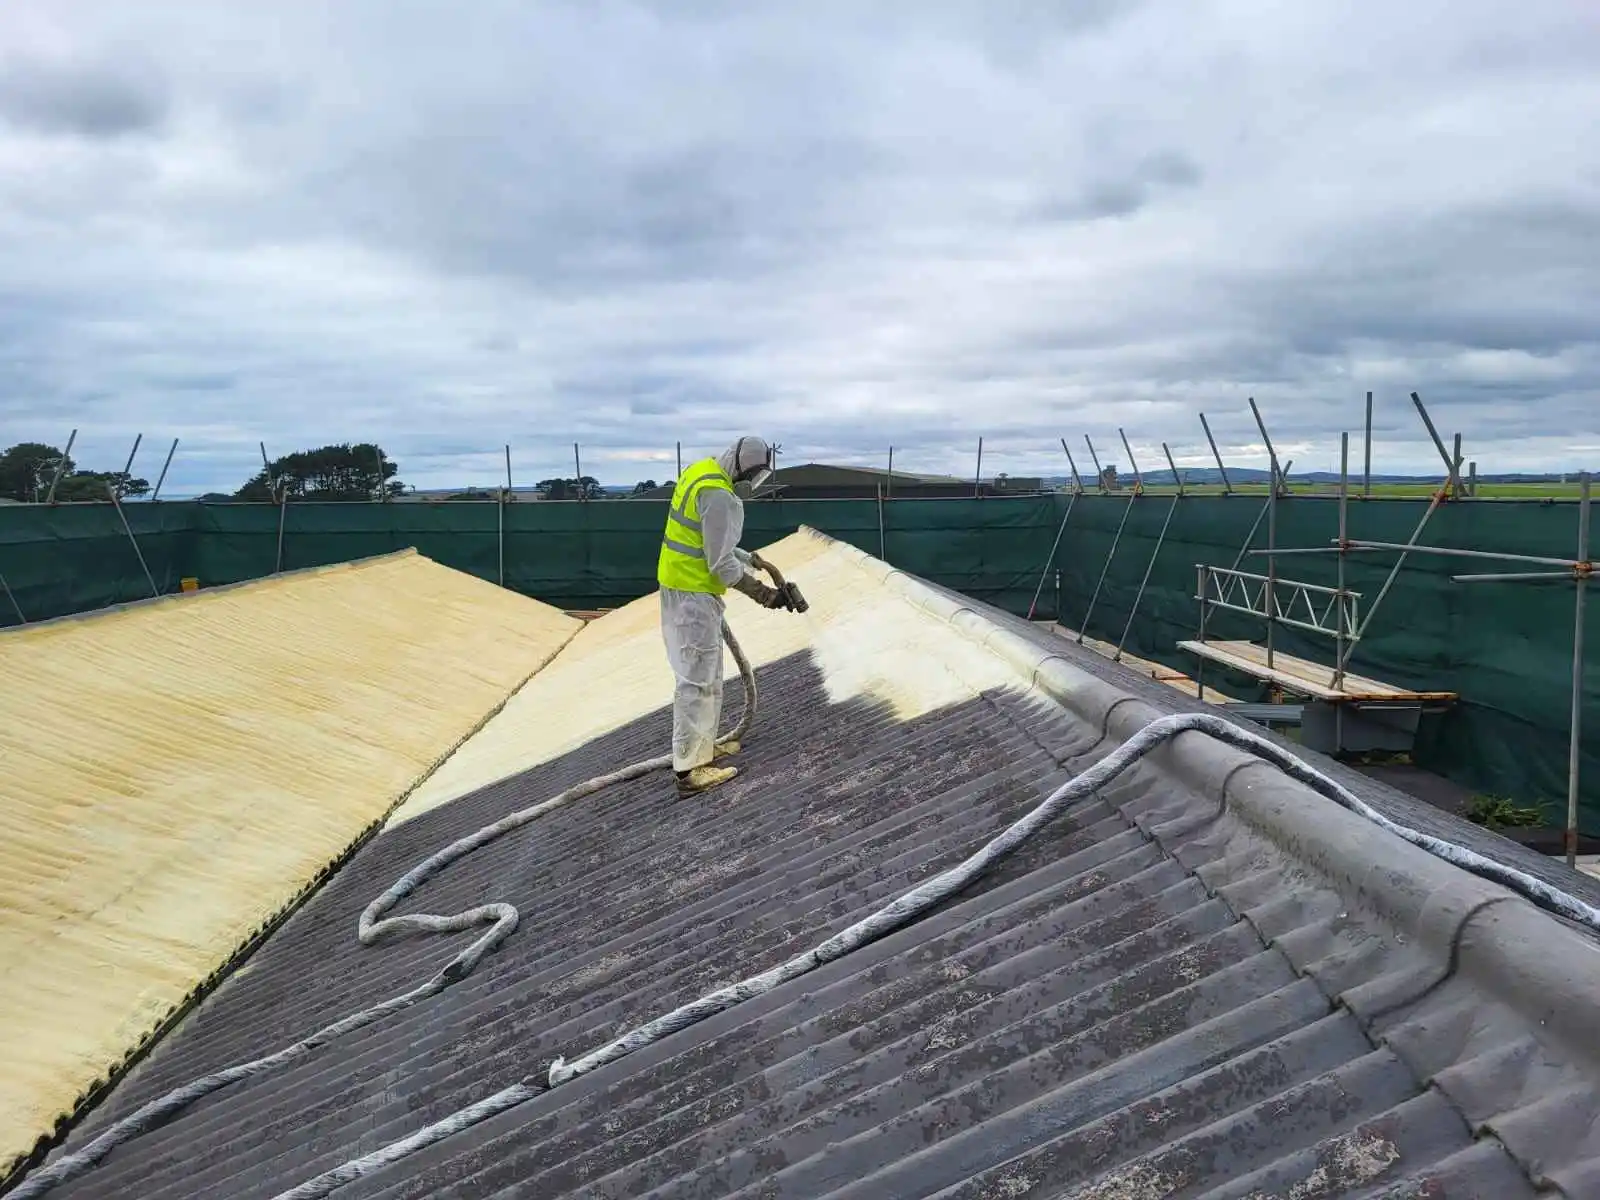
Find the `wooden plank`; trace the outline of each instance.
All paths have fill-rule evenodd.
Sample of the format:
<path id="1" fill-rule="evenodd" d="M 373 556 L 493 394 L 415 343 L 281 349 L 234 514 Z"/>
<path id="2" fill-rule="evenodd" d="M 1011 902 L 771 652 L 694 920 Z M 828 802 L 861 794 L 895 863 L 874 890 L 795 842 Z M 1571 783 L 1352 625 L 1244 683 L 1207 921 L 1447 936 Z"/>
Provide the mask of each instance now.
<path id="1" fill-rule="evenodd" d="M 1453 693 L 1422 693 L 1346 671 L 1342 686 L 1334 695 L 1388 698 L 1410 700 L 1426 696 L 1453 697 Z M 1330 666 L 1278 652 L 1274 656 L 1274 665 L 1298 679 L 1318 684 L 1332 690 L 1334 671 Z M 1267 652 L 1265 647 L 1246 641 L 1216 643 L 1265 670 L 1267 662 Z"/>
<path id="2" fill-rule="evenodd" d="M 1119 660 L 1115 659 L 1116 648 L 1113 644 L 1086 636 L 1082 645 L 1104 658 L 1118 662 L 1129 669 L 1166 685 L 1193 698 L 1198 698 L 1198 685 L 1191 677 L 1171 667 L 1124 652 Z M 1076 641 L 1077 632 L 1056 622 L 1035 622 L 1064 638 Z M 1207 702 L 1222 704 L 1234 702 L 1234 698 L 1226 696 L 1209 684 L 1205 688 L 1205 698 Z"/>
<path id="3" fill-rule="evenodd" d="M 1405 689 L 1365 677 L 1347 673 L 1340 689 L 1332 688 L 1333 668 L 1280 652 L 1274 654 L 1274 666 L 1268 669 L 1266 647 L 1243 641 L 1204 641 L 1186 640 L 1178 643 L 1179 648 L 1262 680 L 1276 683 L 1291 692 L 1331 702 L 1450 701 L 1457 699 L 1456 693 L 1445 691 L 1417 691 Z"/>
<path id="4" fill-rule="evenodd" d="M 1199 686 L 1194 679 L 1186 676 L 1175 676 L 1171 677 L 1158 677 L 1160 681 L 1193 699 L 1199 699 Z M 1235 698 L 1223 694 L 1211 684 L 1206 684 L 1205 689 L 1204 702 L 1222 705 L 1237 702 Z"/>

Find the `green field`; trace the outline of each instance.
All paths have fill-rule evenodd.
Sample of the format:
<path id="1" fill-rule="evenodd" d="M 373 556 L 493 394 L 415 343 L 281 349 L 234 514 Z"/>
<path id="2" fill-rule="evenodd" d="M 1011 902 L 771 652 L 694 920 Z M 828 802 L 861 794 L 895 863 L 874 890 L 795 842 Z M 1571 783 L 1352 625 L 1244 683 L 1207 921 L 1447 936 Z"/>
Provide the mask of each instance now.
<path id="1" fill-rule="evenodd" d="M 1520 483 L 1484 483 L 1479 484 L 1475 495 L 1476 499 L 1541 501 L 1550 500 L 1577 500 L 1581 496 L 1578 482 Z M 1429 499 L 1438 488 L 1439 484 L 1419 483 L 1373 483 L 1370 494 L 1373 499 Z M 1294 496 L 1337 496 L 1338 484 L 1325 482 L 1296 482 L 1291 478 L 1286 490 Z M 1232 489 L 1233 494 L 1266 497 L 1268 489 L 1265 482 L 1235 484 Z M 1198 495 L 1221 495 L 1224 490 L 1219 483 L 1187 484 L 1184 493 Z M 1147 495 L 1170 495 L 1176 490 L 1172 484 L 1149 484 L 1144 489 Z M 1363 498 L 1363 489 L 1359 480 L 1352 480 L 1350 494 L 1353 499 Z M 1130 494 L 1132 488 L 1123 488 L 1118 494 Z M 1600 486 L 1594 492 L 1600 497 Z"/>

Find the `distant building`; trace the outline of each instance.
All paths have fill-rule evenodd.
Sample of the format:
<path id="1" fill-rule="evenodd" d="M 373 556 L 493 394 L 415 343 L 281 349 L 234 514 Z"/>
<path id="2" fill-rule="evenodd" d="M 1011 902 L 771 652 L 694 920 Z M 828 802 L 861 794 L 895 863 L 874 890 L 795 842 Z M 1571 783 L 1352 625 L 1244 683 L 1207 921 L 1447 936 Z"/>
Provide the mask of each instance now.
<path id="1" fill-rule="evenodd" d="M 815 463 L 806 463 L 777 469 L 762 488 L 761 496 L 788 499 L 872 499 L 882 494 L 892 498 L 971 498 L 975 492 L 974 481 L 953 476 L 899 471 L 891 472 L 883 468 Z M 1047 490 L 1041 478 L 1003 475 L 977 485 L 977 494 L 985 496 L 1031 494 Z M 670 498 L 673 488 L 669 484 L 645 494 L 644 498 Z"/>
<path id="2" fill-rule="evenodd" d="M 1115 465 L 1108 465 L 1102 469 L 1100 477 L 1101 487 L 1108 491 L 1115 491 L 1119 489 L 1118 471 Z"/>
<path id="3" fill-rule="evenodd" d="M 812 463 L 778 468 L 763 490 L 788 499 L 825 499 L 874 498 L 882 492 L 892 496 L 935 498 L 971 497 L 974 482 L 949 476 L 885 470 L 880 468 Z"/>
<path id="4" fill-rule="evenodd" d="M 495 501 L 504 493 L 507 501 L 537 501 L 543 499 L 538 488 L 533 486 L 517 487 L 509 490 L 502 488 L 470 486 L 465 488 L 412 489 L 392 499 L 411 502 L 476 501 Z"/>
<path id="5" fill-rule="evenodd" d="M 1023 477 L 1000 474 L 993 481 L 992 488 L 995 493 L 1008 495 L 1021 494 L 1035 494 L 1049 490 L 1042 477 Z"/>
<path id="6" fill-rule="evenodd" d="M 947 475 L 920 473 L 859 466 L 807 463 L 779 468 L 762 487 L 761 498 L 810 499 L 873 499 L 881 493 L 892 498 L 971 498 L 975 493 L 974 480 Z M 1044 493 L 1054 489 L 1041 478 L 1001 474 L 978 485 L 977 494 L 984 496 L 1009 496 Z M 449 500 L 495 500 L 500 492 L 493 487 L 414 489 L 395 499 L 414 502 L 437 502 Z M 606 499 L 671 499 L 675 482 L 670 480 L 654 489 L 607 489 Z M 518 487 L 507 498 L 533 502 L 542 498 L 535 487 Z"/>

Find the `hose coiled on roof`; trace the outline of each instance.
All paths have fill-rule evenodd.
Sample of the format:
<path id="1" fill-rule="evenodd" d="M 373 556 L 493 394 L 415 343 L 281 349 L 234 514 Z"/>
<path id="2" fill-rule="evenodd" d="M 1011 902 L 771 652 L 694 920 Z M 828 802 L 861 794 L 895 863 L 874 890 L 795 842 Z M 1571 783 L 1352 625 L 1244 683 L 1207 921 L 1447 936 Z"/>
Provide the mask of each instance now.
<path id="1" fill-rule="evenodd" d="M 569 1062 L 557 1057 L 543 1078 L 533 1075 L 369 1154 L 353 1159 L 279 1194 L 273 1200 L 316 1200 L 485 1120 L 831 962 L 903 926 L 970 885 L 1070 807 L 1086 799 L 1160 745 L 1183 731 L 1198 731 L 1256 755 L 1322 795 L 1421 849 L 1505 886 L 1549 910 L 1600 931 L 1599 910 L 1522 871 L 1455 844 L 1393 822 L 1342 785 L 1272 741 L 1211 713 L 1186 713 L 1159 718 L 1119 745 L 1111 754 L 1057 788 L 1046 799 L 959 864 L 907 892 L 866 917 L 776 967 L 701 996 Z M 337 1037 L 424 1000 L 470 974 L 479 961 L 515 929 L 518 911 L 510 904 L 490 903 L 447 917 L 425 914 L 389 918 L 382 915 L 448 864 L 495 839 L 585 795 L 670 765 L 670 756 L 661 756 L 589 779 L 540 804 L 523 809 L 460 840 L 424 860 L 369 905 L 359 920 L 359 940 L 368 945 L 388 934 L 413 931 L 452 932 L 488 924 L 488 930 L 421 986 L 344 1018 L 275 1053 L 202 1077 L 151 1101 L 76 1152 L 35 1173 L 13 1195 L 29 1200 L 91 1169 L 118 1146 L 166 1122 L 196 1099 L 304 1056 Z M 738 664 L 747 694 L 738 726 L 718 742 L 742 737 L 752 722 L 758 703 L 753 671 L 726 622 L 722 633 Z"/>
<path id="2" fill-rule="evenodd" d="M 551 798 L 508 815 L 456 841 L 421 861 L 366 907 L 358 920 L 358 939 L 367 946 L 391 935 L 411 932 L 452 933 L 487 925 L 488 929 L 426 981 L 412 989 L 344 1017 L 275 1052 L 195 1079 L 149 1102 L 104 1131 L 81 1150 L 63 1156 L 30 1175 L 11 1193 L 10 1200 L 30 1200 L 86 1173 L 118 1147 L 165 1124 L 191 1104 L 229 1085 L 269 1073 L 306 1056 L 336 1039 L 432 997 L 471 974 L 483 957 L 509 937 L 520 919 L 516 906 L 502 902 L 483 904 L 449 916 L 433 914 L 384 915 L 445 867 L 491 842 L 577 800 L 614 785 L 669 768 L 673 759 L 668 753 L 587 779 Z M 759 701 L 754 669 L 724 619 L 721 633 L 738 667 L 744 688 L 743 705 L 736 727 L 716 740 L 718 745 L 742 739 L 753 724 Z M 304 1194 L 325 1195 L 331 1188 Z"/>
<path id="3" fill-rule="evenodd" d="M 959 864 L 911 890 L 837 934 L 769 970 L 708 993 L 642 1025 L 569 1063 L 557 1057 L 544 1080 L 532 1076 L 383 1148 L 346 1163 L 277 1196 L 273 1200 L 320 1200 L 339 1188 L 572 1079 L 606 1065 L 740 1003 L 763 994 L 898 929 L 965 888 L 1028 841 L 1066 809 L 1086 799 L 1161 744 L 1184 731 L 1199 731 L 1258 756 L 1312 789 L 1424 850 L 1503 884 L 1556 911 L 1600 930 L 1600 911 L 1525 873 L 1460 846 L 1392 822 L 1342 785 L 1277 744 L 1212 713 L 1188 713 L 1159 718 L 1122 743 L 1110 755 L 1057 788 L 1045 800 Z"/>

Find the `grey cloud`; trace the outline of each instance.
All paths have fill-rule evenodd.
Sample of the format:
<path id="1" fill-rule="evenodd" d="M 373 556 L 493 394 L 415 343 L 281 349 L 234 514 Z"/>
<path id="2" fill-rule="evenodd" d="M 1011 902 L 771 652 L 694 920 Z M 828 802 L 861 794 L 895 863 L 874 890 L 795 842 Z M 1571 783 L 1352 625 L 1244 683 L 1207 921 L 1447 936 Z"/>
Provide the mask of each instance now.
<path id="1" fill-rule="evenodd" d="M 1424 358 L 1432 347 L 1520 350 L 1537 356 L 1600 341 L 1600 211 L 1531 202 L 1525 205 L 1476 208 L 1403 222 L 1380 222 L 1344 235 L 1272 270 L 1234 278 L 1229 285 L 1232 300 L 1258 320 L 1276 325 L 1284 344 L 1311 356 L 1339 355 L 1361 342 L 1407 347 Z"/>
<path id="2" fill-rule="evenodd" d="M 1070 220 L 1082 217 L 1096 218 L 1126 216 L 1139 210 L 1146 202 L 1148 192 L 1145 186 L 1135 180 L 1122 180 L 1096 185 L 1087 192 L 1080 202 L 1046 208 L 1046 215 L 1052 218 Z"/>
<path id="3" fill-rule="evenodd" d="M 1055 39 L 1099 32 L 1147 5 L 1148 0 L 1074 0 L 1070 4 L 1052 0 L 988 0 L 980 5 L 961 0 L 925 0 L 915 6 L 862 4 L 857 0 L 813 0 L 802 10 L 795 10 L 795 25 L 814 29 L 846 27 L 869 33 L 872 40 L 896 40 L 920 33 L 932 33 L 961 40 L 1021 60 L 1021 51 Z M 640 0 L 629 6 L 675 21 L 691 21 L 701 25 L 733 22 L 748 17 L 752 7 L 740 0 Z"/>
<path id="4" fill-rule="evenodd" d="M 538 147 L 518 147 L 519 132 L 509 125 L 493 135 L 451 139 L 441 131 L 363 150 L 308 179 L 309 191 L 322 196 L 321 224 L 334 223 L 383 252 L 400 252 L 446 270 L 517 277 L 542 287 L 569 289 L 647 280 L 738 278 L 779 269 L 814 251 L 828 230 L 830 196 L 876 169 L 879 155 L 847 139 L 805 138 L 766 148 L 755 138 L 732 145 L 705 145 L 607 155 L 571 136 L 544 134 Z"/>
<path id="5" fill-rule="evenodd" d="M 29 170 L 0 181 L 0 414 L 15 437 L 59 438 L 75 422 L 181 433 L 178 490 L 237 485 L 252 470 L 256 446 L 379 437 L 418 483 L 494 483 L 509 440 L 518 474 L 565 469 L 575 439 L 624 480 L 654 476 L 677 440 L 702 452 L 751 427 L 778 438 L 788 456 L 872 461 L 965 474 L 981 433 L 987 465 L 1024 474 L 1063 466 L 1055 437 L 1127 427 L 1137 447 L 1201 440 L 1194 412 L 1203 407 L 1226 446 L 1257 440 L 1243 398 L 1258 396 L 1278 437 L 1324 465 L 1370 386 L 1399 464 L 1431 469 L 1434 454 L 1404 398 L 1416 386 L 1442 423 L 1507 460 L 1550 453 L 1518 431 L 1537 423 L 1600 442 L 1600 163 L 1584 122 L 1600 99 L 1600 35 L 1571 13 L 1530 12 L 1513 36 L 1489 0 L 1364 16 L 1332 1 L 1248 6 L 1225 28 L 1202 8 L 1137 2 L 862 5 L 834 0 L 798 6 L 485 0 L 465 24 L 447 4 L 217 5 L 14 0 L 0 35 L 0 63 L 36 64 L 0 84 L 0 163 L 27 153 Z"/>
<path id="6" fill-rule="evenodd" d="M 1143 180 L 1152 184 L 1157 183 L 1178 187 L 1196 186 L 1202 181 L 1203 173 L 1199 165 L 1186 155 L 1173 151 L 1164 151 L 1149 156 L 1140 164 L 1136 173 Z"/>
<path id="7" fill-rule="evenodd" d="M 1037 216 L 1042 220 L 1073 221 L 1129 216 L 1173 191 L 1200 186 L 1204 176 L 1201 167 L 1186 155 L 1168 149 L 1148 156 L 1123 175 L 1099 180 L 1089 184 L 1079 195 L 1045 202 L 1038 207 Z"/>
<path id="8" fill-rule="evenodd" d="M 93 138 L 112 138 L 156 129 L 167 116 L 168 98 L 162 81 L 154 73 L 116 62 L 56 62 L 14 57 L 0 63 L 0 118 L 23 128 L 50 134 L 67 134 Z"/>
<path id="9" fill-rule="evenodd" d="M 678 403 L 669 396 L 634 396 L 628 400 L 628 410 L 631 416 L 649 416 L 670 414 L 677 410 Z"/>
<path id="10" fill-rule="evenodd" d="M 183 392 L 220 392 L 232 389 L 238 384 L 238 377 L 232 373 L 209 372 L 183 373 L 155 377 L 148 381 L 150 386 L 156 389 Z"/>
<path id="11" fill-rule="evenodd" d="M 611 414 L 650 418 L 684 413 L 696 407 L 721 407 L 736 404 L 736 397 L 725 388 L 706 381 L 694 382 L 683 373 L 659 369 L 633 370 L 621 369 L 613 373 L 601 370 L 582 376 L 557 378 L 552 387 L 574 411 L 571 419 L 575 426 L 582 424 L 612 441 L 627 442 L 636 423 L 619 424 L 608 420 Z"/>

